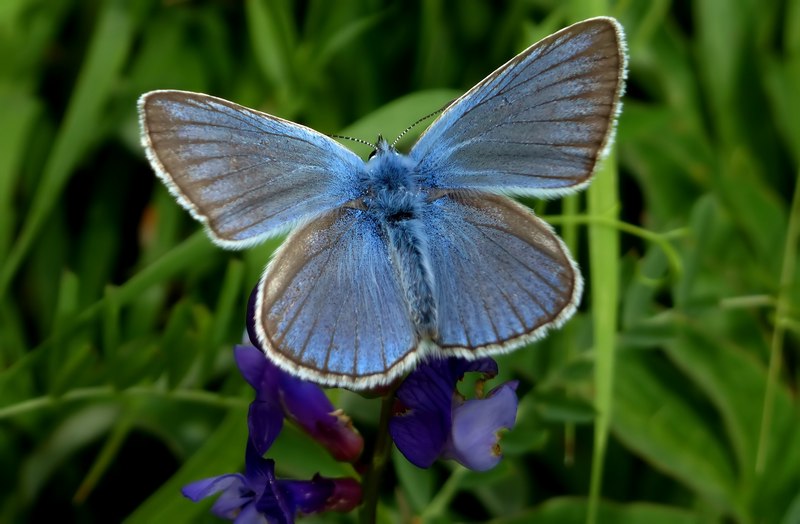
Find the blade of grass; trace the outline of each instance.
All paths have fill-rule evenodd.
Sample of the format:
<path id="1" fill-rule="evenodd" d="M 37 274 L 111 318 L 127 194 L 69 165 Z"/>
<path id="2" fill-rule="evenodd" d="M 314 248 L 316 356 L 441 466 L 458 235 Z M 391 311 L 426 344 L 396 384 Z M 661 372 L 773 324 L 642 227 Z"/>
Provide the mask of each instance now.
<path id="1" fill-rule="evenodd" d="M 662 233 L 658 233 L 629 223 L 605 216 L 583 215 L 584 216 L 566 214 L 558 216 L 542 216 L 544 220 L 551 224 L 585 224 L 609 227 L 654 243 L 662 250 L 676 279 L 682 275 L 683 267 L 679 254 L 669 240 L 687 235 L 688 230 L 683 228 L 673 230 Z"/>
<path id="2" fill-rule="evenodd" d="M 246 409 L 250 401 L 240 396 L 222 396 L 218 393 L 195 389 L 169 389 L 163 384 L 135 386 L 120 390 L 108 385 L 72 389 L 59 396 L 47 395 L 35 397 L 0 408 L 0 420 L 6 420 L 50 409 L 64 409 L 74 403 L 100 403 L 121 401 L 125 402 L 134 401 L 138 399 L 154 399 L 160 402 L 183 402 L 191 404 L 242 411 Z"/>
<path id="3" fill-rule="evenodd" d="M 193 265 L 196 260 L 201 260 L 213 253 L 216 249 L 207 238 L 203 231 L 199 231 L 152 264 L 139 272 L 114 291 L 115 307 L 119 308 L 134 300 L 152 286 L 168 279 Z M 61 331 L 54 334 L 28 353 L 27 357 L 36 359 L 35 355 L 56 344 L 90 322 L 107 307 L 108 294 L 101 299 L 86 308 L 72 320 L 70 324 Z"/>
<path id="4" fill-rule="evenodd" d="M 586 522 L 591 524 L 597 523 L 604 464 L 611 418 L 615 348 L 618 316 L 619 274 L 619 232 L 614 228 L 592 223 L 588 229 L 594 351 L 595 357 L 594 379 L 596 419 L 595 425 L 588 507 Z M 618 196 L 618 176 L 614 149 L 604 161 L 588 191 L 588 211 L 589 215 L 606 217 L 617 221 L 620 204 Z M 581 1 L 570 4 L 572 15 L 577 19 L 610 13 L 609 5 L 605 0 Z"/>
<path id="5" fill-rule="evenodd" d="M 451 506 L 453 499 L 460 489 L 463 481 L 469 473 L 468 469 L 458 465 L 453 468 L 450 475 L 429 504 L 420 517 L 421 522 L 434 522 L 438 519 L 444 518 L 446 515 L 447 508 Z"/>
<path id="6" fill-rule="evenodd" d="M 4 295 L 8 286 L 58 200 L 62 195 L 62 191 L 75 167 L 96 138 L 91 131 L 103 127 L 98 125 L 102 117 L 102 111 L 128 54 L 133 38 L 133 20 L 122 2 L 111 1 L 106 3 L 93 34 L 87 55 L 79 75 L 63 121 L 46 164 L 39 188 L 35 195 L 21 232 L 0 272 L 0 296 Z"/>
<path id="7" fill-rule="evenodd" d="M 768 375 L 763 404 L 762 416 L 755 465 L 756 475 L 763 474 L 768 453 L 769 437 L 775 396 L 780 374 L 784 337 L 786 326 L 783 319 L 789 318 L 791 302 L 790 291 L 796 268 L 798 241 L 800 237 L 800 177 L 795 182 L 795 188 L 786 236 L 782 265 L 780 284 L 776 301 L 776 309 L 775 328 L 772 334 Z"/>
<path id="8" fill-rule="evenodd" d="M 294 25 L 289 14 L 290 8 L 288 2 L 265 2 L 261 0 L 248 0 L 245 5 L 249 33 L 256 61 L 262 73 L 272 87 L 283 117 L 292 118 L 299 107 L 297 83 L 293 52 L 298 46 L 297 37 Z"/>
<path id="9" fill-rule="evenodd" d="M 576 434 L 575 422 L 566 422 L 564 429 L 564 453 L 563 460 L 565 465 L 572 465 L 574 462 Z M 574 259 L 578 259 L 578 252 L 577 223 L 566 221 L 561 228 L 561 234 L 563 239 Z M 565 347 L 565 358 L 564 362 L 570 362 L 575 356 L 575 337 L 571 324 L 567 324 L 564 328 L 563 336 L 566 342 Z M 577 216 L 579 211 L 579 203 L 577 195 L 572 195 L 567 197 L 563 200 L 562 207 L 563 214 L 567 216 Z"/>
<path id="10" fill-rule="evenodd" d="M 37 119 L 40 115 L 42 109 L 40 103 L 31 96 L 12 93 L 0 95 L 0 113 L 4 123 L 0 130 L 0 173 L 4 174 L 0 178 L 0 253 L 6 253 L 12 237 L 16 221 L 14 201 L 14 189 L 27 150 L 26 146 Z"/>
<path id="11" fill-rule="evenodd" d="M 113 425 L 106 440 L 91 467 L 73 496 L 73 502 L 79 505 L 85 503 L 87 499 L 114 461 L 134 425 L 135 420 L 138 415 L 134 410 L 128 410 L 123 412 L 121 417 Z"/>
<path id="12" fill-rule="evenodd" d="M 618 314 L 619 272 L 619 234 L 616 229 L 598 224 L 589 226 L 589 248 L 595 363 L 595 408 L 597 412 L 595 427 L 587 522 L 591 524 L 597 522 L 604 463 L 611 417 L 615 349 Z M 607 217 L 616 221 L 619 207 L 618 184 L 615 157 L 613 153 L 605 161 L 588 193 L 588 210 L 590 214 Z"/>
<path id="13" fill-rule="evenodd" d="M 213 324 L 210 335 L 210 345 L 215 346 L 223 344 L 235 313 L 244 308 L 243 304 L 247 302 L 240 300 L 242 295 L 241 291 L 244 281 L 244 264 L 240 260 L 232 259 L 228 265 L 215 309 Z"/>
<path id="14" fill-rule="evenodd" d="M 336 31 L 327 41 L 323 42 L 320 50 L 318 56 L 314 57 L 314 69 L 321 69 L 339 52 L 348 45 L 353 45 L 360 37 L 373 28 L 387 16 L 383 13 L 365 16 L 357 19 Z"/>

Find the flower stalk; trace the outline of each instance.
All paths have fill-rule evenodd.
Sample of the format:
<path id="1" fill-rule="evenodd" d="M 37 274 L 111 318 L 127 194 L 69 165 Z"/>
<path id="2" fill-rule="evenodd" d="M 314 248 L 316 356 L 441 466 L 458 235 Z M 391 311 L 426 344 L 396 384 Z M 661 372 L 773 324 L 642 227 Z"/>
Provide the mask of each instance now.
<path id="1" fill-rule="evenodd" d="M 380 483 L 391 453 L 392 441 L 389 431 L 389 423 L 391 419 L 393 406 L 395 399 L 395 388 L 382 396 L 379 424 L 375 445 L 369 466 L 363 478 L 363 504 L 360 510 L 359 517 L 360 524 L 372 524 L 376 522 Z"/>

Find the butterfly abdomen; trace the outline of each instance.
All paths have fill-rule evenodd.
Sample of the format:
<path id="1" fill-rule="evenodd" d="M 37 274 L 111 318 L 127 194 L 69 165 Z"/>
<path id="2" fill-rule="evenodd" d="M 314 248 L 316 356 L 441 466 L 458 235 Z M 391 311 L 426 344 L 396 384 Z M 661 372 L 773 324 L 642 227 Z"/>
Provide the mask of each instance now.
<path id="1" fill-rule="evenodd" d="M 421 338 L 435 338 L 437 333 L 437 312 L 434 289 L 435 283 L 431 269 L 427 238 L 423 230 L 421 221 L 417 218 L 413 217 L 405 219 L 385 222 L 384 229 L 389 239 L 390 249 L 394 266 L 399 275 L 411 318 Z"/>

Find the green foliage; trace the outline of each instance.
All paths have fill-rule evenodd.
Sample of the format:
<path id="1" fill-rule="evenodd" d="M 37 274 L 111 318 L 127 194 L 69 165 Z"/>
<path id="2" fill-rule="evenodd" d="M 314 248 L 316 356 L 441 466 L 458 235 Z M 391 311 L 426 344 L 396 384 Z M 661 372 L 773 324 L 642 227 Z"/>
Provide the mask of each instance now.
<path id="1" fill-rule="evenodd" d="M 629 83 L 613 156 L 589 193 L 560 202 L 531 203 L 558 223 L 581 263 L 589 284 L 580 311 L 567 327 L 546 340 L 500 359 L 502 378 L 521 378 L 519 425 L 504 437 L 505 459 L 495 471 L 479 474 L 442 464 L 420 471 L 395 453 L 379 509 L 381 522 L 405 521 L 417 515 L 425 522 L 682 522 L 791 523 L 800 521 L 800 409 L 796 393 L 800 368 L 800 270 L 795 263 L 800 229 L 800 101 L 800 3 L 739 0 L 576 2 L 546 0 L 385 2 L 369 0 L 127 2 L 123 1 L 5 0 L 0 7 L 0 334 L 0 520 L 179 522 L 211 521 L 205 504 L 191 504 L 178 491 L 189 481 L 242 468 L 249 391 L 233 365 L 231 346 L 241 339 L 246 298 L 278 241 L 237 254 L 217 250 L 153 177 L 139 145 L 134 101 L 145 90 L 174 87 L 213 94 L 327 131 L 372 140 L 380 133 L 394 137 L 418 118 L 433 112 L 535 40 L 592 13 L 616 16 L 626 28 L 630 52 Z M 283 476 L 353 475 L 294 429 L 288 429 L 271 452 Z M 375 430 L 376 404 L 346 392 L 330 392 L 367 436 Z M 339 515 L 309 521 L 353 521 Z"/>

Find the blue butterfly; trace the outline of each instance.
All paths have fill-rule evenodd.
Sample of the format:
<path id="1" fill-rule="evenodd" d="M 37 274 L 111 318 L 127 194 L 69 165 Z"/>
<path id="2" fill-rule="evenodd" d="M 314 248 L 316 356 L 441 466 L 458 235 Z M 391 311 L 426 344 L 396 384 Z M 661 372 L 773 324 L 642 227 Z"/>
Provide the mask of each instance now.
<path id="1" fill-rule="evenodd" d="M 504 194 L 554 197 L 586 187 L 611 142 L 624 82 L 626 62 L 623 28 L 612 18 L 594 18 L 569 26 L 524 50 L 444 109 L 406 156 L 380 137 L 367 163 L 334 140 L 306 127 L 204 94 L 170 90 L 148 92 L 139 99 L 142 141 L 152 167 L 181 205 L 205 226 L 212 241 L 225 248 L 245 248 L 287 231 L 291 233 L 268 265 L 259 284 L 254 315 L 258 342 L 272 361 L 297 376 L 323 384 L 362 389 L 390 383 L 426 358 L 453 356 L 472 358 L 506 352 L 542 337 L 548 329 L 562 325 L 574 312 L 582 290 L 582 277 L 564 245 L 547 224 Z"/>

